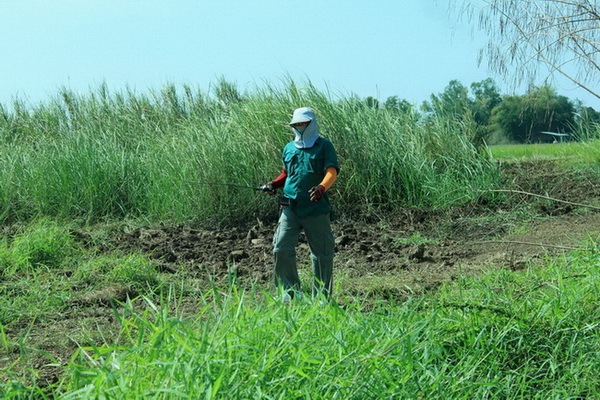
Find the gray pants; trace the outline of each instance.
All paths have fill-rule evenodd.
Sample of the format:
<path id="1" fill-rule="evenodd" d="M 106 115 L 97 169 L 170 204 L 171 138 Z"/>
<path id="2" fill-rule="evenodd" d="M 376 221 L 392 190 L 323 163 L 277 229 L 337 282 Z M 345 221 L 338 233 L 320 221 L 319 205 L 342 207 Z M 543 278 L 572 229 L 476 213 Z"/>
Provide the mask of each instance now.
<path id="1" fill-rule="evenodd" d="M 299 218 L 289 207 L 284 207 L 280 216 L 273 240 L 274 267 L 275 283 L 277 287 L 281 286 L 293 295 L 293 290 L 300 290 L 300 282 L 297 269 L 296 258 L 296 248 L 301 231 L 304 230 L 310 249 L 314 279 L 313 290 L 313 296 L 322 291 L 328 297 L 331 293 L 334 251 L 335 241 L 332 233 L 329 214 Z"/>

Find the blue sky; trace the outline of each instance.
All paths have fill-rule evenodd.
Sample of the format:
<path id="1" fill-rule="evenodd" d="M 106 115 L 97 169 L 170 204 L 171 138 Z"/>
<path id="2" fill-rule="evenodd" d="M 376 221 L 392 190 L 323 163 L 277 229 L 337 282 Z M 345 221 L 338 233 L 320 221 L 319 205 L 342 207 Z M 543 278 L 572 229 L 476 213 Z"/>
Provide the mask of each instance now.
<path id="1" fill-rule="evenodd" d="M 128 87 L 140 92 L 159 88 L 168 83 L 190 85 L 206 91 L 221 77 L 236 84 L 243 92 L 265 83 L 277 84 L 289 75 L 298 85 L 309 80 L 316 86 L 343 95 L 373 96 L 383 101 L 392 94 L 419 104 L 433 93 L 440 93 L 451 79 L 457 79 L 467 86 L 490 76 L 496 80 L 503 93 L 513 92 L 501 79 L 490 74 L 485 66 L 477 67 L 477 54 L 487 40 L 480 34 L 471 35 L 472 24 L 449 16 L 446 0 L 318 1 L 256 0 L 252 1 L 214 0 L 129 1 L 125 0 L 0 0 L 0 37 L 2 56 L 0 63 L 0 103 L 7 104 L 16 96 L 33 104 L 54 96 L 61 85 L 83 94 L 105 82 L 113 91 Z M 600 103 L 569 83 L 555 84 L 560 94 L 583 100 L 585 104 L 600 109 Z"/>

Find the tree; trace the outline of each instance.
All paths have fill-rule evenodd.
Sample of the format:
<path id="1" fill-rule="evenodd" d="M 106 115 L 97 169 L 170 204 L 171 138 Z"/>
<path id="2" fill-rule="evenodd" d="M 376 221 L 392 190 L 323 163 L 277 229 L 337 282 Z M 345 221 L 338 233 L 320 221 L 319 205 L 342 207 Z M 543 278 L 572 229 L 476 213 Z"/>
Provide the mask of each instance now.
<path id="1" fill-rule="evenodd" d="M 582 121 L 584 121 L 589 124 L 594 124 L 599 125 L 600 123 L 600 112 L 596 111 L 594 108 L 590 107 L 585 107 L 581 106 L 577 114 Z"/>
<path id="2" fill-rule="evenodd" d="M 430 97 L 430 102 L 424 102 L 422 107 L 424 111 L 432 113 L 438 116 L 455 117 L 459 117 L 464 115 L 466 111 L 470 109 L 471 101 L 468 95 L 468 88 L 457 80 L 451 80 L 442 93 L 438 94 L 432 94 Z"/>
<path id="3" fill-rule="evenodd" d="M 481 127 L 483 132 L 489 123 L 492 109 L 499 104 L 502 100 L 499 90 L 493 79 L 488 78 L 479 82 L 472 83 L 470 87 L 472 95 L 469 94 L 469 89 L 456 80 L 452 80 L 441 94 L 432 94 L 430 97 L 430 102 L 424 102 L 423 109 L 427 112 L 440 116 L 463 117 L 466 113 L 470 113 L 477 125 Z"/>
<path id="4" fill-rule="evenodd" d="M 367 107 L 377 109 L 379 108 L 379 100 L 371 96 L 368 96 L 365 100 L 365 105 L 366 103 Z"/>
<path id="5" fill-rule="evenodd" d="M 555 90 L 548 86 L 533 87 L 525 96 L 505 96 L 500 104 L 493 109 L 492 120 L 496 128 L 502 130 L 506 136 L 516 142 L 527 143 L 545 141 L 549 139 L 541 132 L 550 131 L 564 133 L 570 132 L 574 125 L 575 119 L 575 106 L 568 98 L 557 94 Z"/>
<path id="6" fill-rule="evenodd" d="M 577 100 L 575 103 L 575 117 L 576 126 L 575 130 L 578 135 L 577 139 L 582 140 L 597 139 L 600 134 L 600 113 L 593 108 L 584 106 L 581 101 Z"/>
<path id="7" fill-rule="evenodd" d="M 502 100 L 502 98 L 499 92 L 499 88 L 491 78 L 488 78 L 479 82 L 475 82 L 471 84 L 471 90 L 475 98 L 472 102 L 471 109 L 475 120 L 479 125 L 484 126 L 489 125 L 493 108 L 500 104 Z"/>
<path id="8" fill-rule="evenodd" d="M 414 105 L 405 99 L 401 99 L 397 96 L 391 96 L 386 99 L 384 106 L 385 109 L 391 111 L 397 111 L 403 113 L 410 113 L 414 112 Z"/>
<path id="9" fill-rule="evenodd" d="M 592 88 L 600 80 L 600 63 L 597 58 L 600 51 L 600 7 L 595 0 L 464 0 L 462 9 L 473 19 L 478 19 L 481 28 L 489 34 L 489 42 L 486 48 L 482 51 L 480 59 L 487 58 L 490 68 L 504 77 L 512 77 L 515 84 L 531 82 L 543 72 L 542 67 L 547 66 L 550 72 L 557 72 L 600 99 L 600 93 Z"/>
<path id="10" fill-rule="evenodd" d="M 471 84 L 471 91 L 474 96 L 474 100 L 471 101 L 470 109 L 473 118 L 476 124 L 476 133 L 475 137 L 477 142 L 485 143 L 489 137 L 491 132 L 491 122 L 492 110 L 502 102 L 502 98 L 499 92 L 499 88 L 491 78 L 488 78 L 479 82 L 475 82 Z"/>

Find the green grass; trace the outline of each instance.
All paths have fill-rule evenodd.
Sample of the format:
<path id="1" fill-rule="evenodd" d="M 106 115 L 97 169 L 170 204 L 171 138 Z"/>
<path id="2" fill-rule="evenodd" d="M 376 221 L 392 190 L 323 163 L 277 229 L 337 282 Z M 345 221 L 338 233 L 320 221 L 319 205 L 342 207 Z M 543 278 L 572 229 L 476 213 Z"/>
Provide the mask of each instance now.
<path id="1" fill-rule="evenodd" d="M 6 240 L 3 245 L 7 254 L 6 270 L 12 272 L 20 272 L 37 268 L 58 268 L 76 253 L 75 243 L 67 227 L 61 226 L 52 221 L 45 219 L 40 219 L 28 226 L 14 237 L 10 249 L 6 246 Z"/>
<path id="2" fill-rule="evenodd" d="M 391 209 L 402 206 L 447 207 L 451 201 L 445 194 L 458 188 L 471 195 L 469 188 L 487 188 L 497 183 L 498 171 L 488 154 L 480 152 L 471 142 L 475 127 L 467 121 L 438 118 L 422 123 L 413 115 L 370 108 L 354 97 L 335 98 L 310 86 L 300 87 L 292 82 L 281 88 L 266 86 L 244 95 L 237 93 L 233 85 L 221 82 L 209 93 L 171 86 L 150 94 L 127 92 L 110 93 L 105 85 L 83 96 L 64 90 L 46 103 L 28 107 L 17 101 L 10 110 L 0 107 L 0 221 L 7 222 L 27 220 L 40 215 L 56 218 L 101 221 L 125 218 L 141 218 L 153 221 L 193 221 L 206 224 L 233 224 L 254 219 L 256 215 L 275 216 L 276 208 L 271 199 L 251 190 L 218 186 L 189 184 L 195 182 L 227 182 L 255 186 L 272 179 L 280 172 L 282 147 L 293 137 L 287 124 L 294 108 L 309 105 L 316 109 L 322 133 L 335 144 L 341 164 L 341 173 L 333 190 L 337 209 L 340 214 L 375 208 Z"/>
<path id="3" fill-rule="evenodd" d="M 600 161 L 600 139 L 586 142 L 575 142 L 551 144 L 538 144 L 506 145 L 490 146 L 489 149 L 494 158 L 506 161 L 515 160 L 531 160 L 531 161 L 548 159 L 557 160 L 563 160 L 567 166 L 598 164 Z"/>
<path id="4" fill-rule="evenodd" d="M 43 388 L 20 378 L 17 370 L 7 370 L 0 380 L 1 398 L 124 399 L 141 398 L 164 399 L 189 398 L 294 398 L 298 399 L 431 398 L 447 399 L 482 398 L 528 399 L 565 398 L 597 398 L 600 394 L 600 355 L 598 351 L 600 344 L 600 261 L 599 242 L 582 243 L 581 249 L 518 273 L 506 270 L 490 271 L 477 278 L 462 277 L 443 286 L 439 291 L 399 302 L 376 301 L 342 296 L 345 306 L 309 299 L 286 306 L 259 287 L 244 290 L 232 285 L 228 290 L 214 286 L 198 293 L 191 313 L 186 292 L 180 284 L 114 308 L 119 328 L 115 334 L 98 336 L 91 344 L 82 344 L 65 367 L 58 382 Z M 3 334 L 12 324 L 4 320 L 0 325 L 0 351 L 20 350 L 24 357 L 37 351 Z M 60 281 L 47 274 L 21 280 L 22 287 L 30 285 L 32 290 L 44 283 Z M 41 299 L 47 315 L 62 305 Z M 55 288 L 55 295 L 68 292 L 64 283 Z M 48 357 L 47 364 L 54 365 L 57 361 Z"/>
<path id="5" fill-rule="evenodd" d="M 159 278 L 155 267 L 146 256 L 139 254 L 104 254 L 90 257 L 79 264 L 75 272 L 74 277 L 85 284 L 98 284 L 102 277 L 106 277 L 107 283 L 121 283 L 140 288 L 150 285 L 155 287 L 159 282 Z"/>
<path id="6" fill-rule="evenodd" d="M 85 249 L 72 238 L 68 227 L 43 218 L 35 220 L 21 228 L 19 233 L 10 239 L 4 238 L 0 242 L 0 324 L 15 323 L 30 323 L 34 321 L 45 321 L 54 318 L 67 308 L 73 296 L 72 286 L 82 286 L 91 290 L 114 284 L 126 285 L 141 292 L 151 292 L 161 284 L 159 275 L 154 264 L 143 254 L 123 254 L 115 252 L 100 254 Z"/>
<path id="7" fill-rule="evenodd" d="M 420 244 L 437 243 L 440 241 L 439 240 L 426 237 L 419 233 L 416 233 L 406 238 L 401 237 L 397 237 L 393 238 L 393 241 L 397 243 L 408 244 Z"/>
<path id="8" fill-rule="evenodd" d="M 288 308 L 259 293 L 209 291 L 205 294 L 195 319 L 190 321 L 177 311 L 177 301 L 164 299 L 162 307 L 147 299 L 143 312 L 129 304 L 121 317 L 122 327 L 118 345 L 107 343 L 82 348 L 57 389 L 64 392 L 63 398 L 95 398 L 109 395 L 113 398 L 344 398 L 564 398 L 580 396 L 594 398 L 600 394 L 600 381 L 598 377 L 600 336 L 598 303 L 599 259 L 595 248 L 551 263 L 547 268 L 519 274 L 503 271 L 491 273 L 480 280 L 464 279 L 447 287 L 438 294 L 367 311 L 357 300 L 346 308 L 314 302 L 297 303 Z"/>

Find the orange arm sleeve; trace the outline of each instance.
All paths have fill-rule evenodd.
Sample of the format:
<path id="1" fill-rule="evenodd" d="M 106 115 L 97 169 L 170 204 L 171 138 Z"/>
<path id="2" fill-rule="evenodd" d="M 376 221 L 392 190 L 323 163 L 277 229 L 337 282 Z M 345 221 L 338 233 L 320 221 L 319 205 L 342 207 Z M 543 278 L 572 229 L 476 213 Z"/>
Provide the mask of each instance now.
<path id="1" fill-rule="evenodd" d="M 337 170 L 335 167 L 331 166 L 326 169 L 326 173 L 324 178 L 320 184 L 321 185 L 327 190 L 331 187 L 337 178 Z"/>

